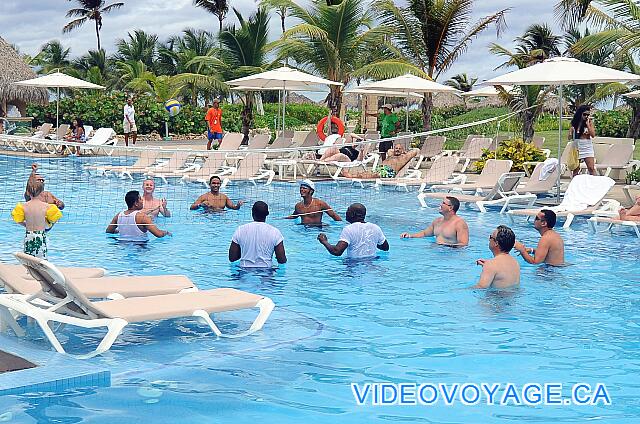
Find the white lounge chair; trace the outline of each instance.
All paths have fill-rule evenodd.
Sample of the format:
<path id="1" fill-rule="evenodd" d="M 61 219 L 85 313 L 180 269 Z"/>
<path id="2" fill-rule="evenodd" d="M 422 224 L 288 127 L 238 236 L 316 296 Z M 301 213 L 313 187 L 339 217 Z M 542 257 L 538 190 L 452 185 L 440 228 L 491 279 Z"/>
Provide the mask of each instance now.
<path id="1" fill-rule="evenodd" d="M 640 238 L 640 221 L 622 220 L 610 217 L 594 216 L 588 219 L 588 223 L 594 232 L 598 232 L 598 224 L 606 224 L 606 231 L 610 231 L 614 226 L 627 227 L 633 229 L 637 237 Z"/>
<path id="2" fill-rule="evenodd" d="M 173 177 L 179 177 L 183 183 L 190 182 L 201 182 L 205 187 L 209 188 L 209 179 L 214 175 L 219 175 L 226 170 L 228 172 L 234 168 L 224 166 L 226 156 L 224 152 L 210 151 L 206 157 L 203 165 L 196 169 L 183 172 L 175 172 L 171 174 L 164 174 L 163 180 L 166 181 L 166 178 Z"/>
<path id="3" fill-rule="evenodd" d="M 92 171 L 100 175 L 109 176 L 113 174 L 118 176 L 123 177 L 128 173 L 130 175 L 134 172 L 145 172 L 150 167 L 157 162 L 160 151 L 156 149 L 147 149 L 139 151 L 140 155 L 136 161 L 136 162 L 130 165 L 107 165 L 87 166 L 84 168 L 90 172 Z"/>
<path id="4" fill-rule="evenodd" d="M 419 186 L 418 191 L 422 191 L 426 188 L 435 184 L 443 184 L 452 177 L 459 160 L 457 156 L 440 156 L 435 159 L 429 169 L 422 171 L 415 169 L 408 172 L 404 177 L 388 179 L 378 179 L 375 186 L 388 185 L 394 186 L 397 188 L 404 188 L 407 192 L 409 186 Z"/>
<path id="5" fill-rule="evenodd" d="M 114 150 L 114 149 L 107 150 L 104 146 L 116 146 L 118 139 L 115 137 L 116 133 L 112 128 L 100 128 L 94 132 L 93 136 L 87 139 L 85 143 L 80 144 L 80 150 L 96 154 L 102 149 L 106 155 L 111 156 Z"/>
<path id="6" fill-rule="evenodd" d="M 459 154 L 460 159 L 464 161 L 460 172 L 464 173 L 467 169 L 471 162 L 479 160 L 482 156 L 484 149 L 489 149 L 493 140 L 490 138 L 483 138 L 473 138 L 469 144 L 468 148 L 463 152 Z"/>
<path id="7" fill-rule="evenodd" d="M 436 199 L 440 200 L 449 196 L 457 198 L 460 203 L 469 204 L 475 204 L 481 212 L 486 212 L 486 206 L 493 205 L 504 205 L 499 213 L 504 213 L 508 205 L 507 201 L 514 196 L 520 196 L 520 201 L 525 200 L 530 207 L 536 199 L 536 195 L 529 195 L 528 199 L 516 192 L 516 188 L 524 176 L 524 172 L 509 172 L 501 175 L 493 188 L 484 196 L 453 193 L 452 192 L 446 193 L 441 192 L 437 193 L 433 193 L 423 192 L 418 195 L 418 199 L 422 207 L 428 207 L 427 203 L 427 199 Z"/>
<path id="8" fill-rule="evenodd" d="M 619 171 L 631 169 L 635 165 L 640 164 L 640 161 L 634 161 L 632 156 L 636 145 L 630 144 L 612 144 L 607 151 L 601 162 L 595 164 L 596 172 L 609 177 L 612 170 L 619 170 Z"/>
<path id="9" fill-rule="evenodd" d="M 419 169 L 424 162 L 428 160 L 434 160 L 443 154 L 443 151 L 446 140 L 446 136 L 427 136 L 424 141 L 420 149 L 419 157 L 415 166 L 415 169 Z"/>
<path id="10" fill-rule="evenodd" d="M 253 308 L 260 308 L 260 313 L 246 332 L 226 337 L 238 337 L 250 334 L 262 328 L 274 307 L 274 303 L 269 298 L 230 288 L 223 288 L 193 292 L 140 297 L 103 301 L 91 301 L 78 288 L 72 279 L 68 278 L 50 262 L 21 253 L 15 253 L 18 259 L 41 284 L 48 292 L 47 298 L 42 298 L 19 294 L 8 294 L 0 295 L 0 316 L 4 324 L 10 326 L 19 337 L 25 334 L 14 317 L 17 313 L 34 319 L 56 351 L 66 353 L 60 341 L 50 323 L 60 323 L 85 328 L 94 328 L 107 327 L 107 333 L 94 351 L 83 355 L 75 356 L 79 358 L 89 358 L 108 350 L 127 324 L 166 319 L 194 317 L 205 322 L 217 336 L 224 336 L 209 315 L 213 313 Z"/>
<path id="11" fill-rule="evenodd" d="M 257 180 L 266 179 L 265 185 L 270 185 L 275 175 L 274 171 L 263 168 L 267 155 L 263 153 L 250 153 L 240 162 L 237 168 L 232 168 L 219 174 L 223 179 L 221 189 L 226 187 L 231 181 L 249 181 L 255 185 Z"/>
<path id="12" fill-rule="evenodd" d="M 184 150 L 179 150 L 174 152 L 168 160 L 160 161 L 155 165 L 150 166 L 143 170 L 134 170 L 133 173 L 142 173 L 149 177 L 154 177 L 162 179 L 167 184 L 167 178 L 173 176 L 182 176 L 186 172 L 196 169 L 197 167 L 194 162 L 188 163 L 188 161 L 193 152 Z M 126 171 L 122 174 L 129 176 L 132 180 L 131 171 Z"/>
<path id="13" fill-rule="evenodd" d="M 483 169 L 477 178 L 474 182 L 467 182 L 467 175 L 461 175 L 457 177 L 461 182 L 461 183 L 439 185 L 433 185 L 430 190 L 435 191 L 469 192 L 477 193 L 493 188 L 500 177 L 505 173 L 510 172 L 513 162 L 509 160 L 488 159 Z"/>
<path id="14" fill-rule="evenodd" d="M 580 174 L 573 178 L 566 191 L 562 201 L 559 206 L 554 206 L 547 208 L 554 211 L 558 218 L 567 218 L 562 228 L 569 228 L 571 224 L 576 216 L 591 216 L 595 212 L 612 214 L 616 212 L 620 206 L 620 203 L 614 200 L 604 198 L 609 191 L 615 184 L 614 180 L 605 176 L 593 176 L 585 174 Z M 512 223 L 515 216 L 524 216 L 528 219 L 535 217 L 542 208 L 531 209 L 511 210 L 506 213 Z"/>

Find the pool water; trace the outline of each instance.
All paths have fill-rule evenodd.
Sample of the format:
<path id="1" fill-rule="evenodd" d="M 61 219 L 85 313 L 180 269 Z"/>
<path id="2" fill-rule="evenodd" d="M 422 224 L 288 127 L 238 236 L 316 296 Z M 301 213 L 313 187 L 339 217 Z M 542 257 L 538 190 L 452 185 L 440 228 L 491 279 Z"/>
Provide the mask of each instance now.
<path id="1" fill-rule="evenodd" d="M 112 387 L 75 389 L 54 393 L 35 393 L 0 397 L 0 420 L 23 423 L 128 423 L 132 422 L 177 423 L 231 422 L 304 423 L 422 422 L 445 423 L 581 422 L 637 423 L 640 415 L 639 355 L 640 293 L 638 272 L 639 244 L 632 232 L 592 234 L 580 220 L 569 230 L 562 230 L 569 267 L 552 268 L 522 264 L 522 287 L 510 292 L 469 290 L 481 274 L 475 259 L 489 257 L 488 236 L 498 224 L 510 224 L 504 215 L 462 209 L 460 213 L 469 223 L 471 236 L 469 248 L 453 249 L 434 245 L 431 239 L 399 239 L 400 232 L 420 230 L 437 216 L 437 208 L 421 209 L 414 193 L 341 187 L 329 182 L 317 184 L 316 194 L 343 215 L 349 203 L 360 200 L 368 207 L 367 220 L 382 226 L 392 249 L 371 260 L 356 262 L 330 256 L 315 238 L 323 230 L 334 244 L 344 224 L 331 222 L 321 230 L 280 219 L 290 213 L 299 197 L 296 184 L 275 183 L 269 187 L 235 184 L 226 191 L 232 199 L 249 202 L 240 210 L 211 215 L 187 210 L 190 203 L 207 189 L 200 185 L 158 184 L 157 197 L 167 196 L 174 218 L 159 218 L 158 225 L 173 232 L 173 237 L 153 240 L 142 246 L 117 242 L 103 233 L 107 223 L 122 206 L 125 191 L 142 186 L 140 177 L 133 181 L 91 177 L 81 167 L 88 160 L 60 159 L 44 163 L 42 172 L 47 178 L 47 188 L 67 202 L 64 220 L 50 232 L 49 259 L 55 264 L 105 267 L 113 274 L 186 273 L 202 289 L 226 286 L 270 296 L 277 306 L 261 332 L 239 339 L 217 339 L 207 328 L 187 319 L 130 325 L 107 353 L 89 360 L 112 371 Z M 606 384 L 612 405 L 461 405 L 374 406 L 356 404 L 350 383 L 512 383 L 520 387 L 527 383 Z M 272 209 L 268 222 L 282 230 L 289 263 L 275 271 L 247 271 L 227 263 L 228 244 L 235 227 L 250 220 L 250 204 L 256 200 L 266 200 Z M 29 162 L 19 158 L 0 157 L 1 204 L 0 260 L 11 261 L 11 253 L 21 249 L 23 229 L 9 221 L 9 211 L 22 196 Z M 65 331 L 63 337 L 71 350 L 79 353 L 100 339 L 101 333 Z M 222 331 L 234 332 L 246 327 L 253 315 L 241 312 L 218 317 Z M 538 236 L 531 224 L 523 220 L 512 225 L 518 238 L 534 246 Z M 49 350 L 48 343 L 38 331 L 30 331 L 29 342 Z"/>

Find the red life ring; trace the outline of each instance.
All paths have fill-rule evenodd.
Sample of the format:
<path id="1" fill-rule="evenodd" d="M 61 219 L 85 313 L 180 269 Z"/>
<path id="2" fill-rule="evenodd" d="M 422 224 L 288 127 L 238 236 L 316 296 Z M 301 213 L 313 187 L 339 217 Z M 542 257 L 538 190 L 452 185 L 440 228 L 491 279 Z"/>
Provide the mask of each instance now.
<path id="1" fill-rule="evenodd" d="M 328 117 L 324 117 L 319 121 L 317 125 L 316 132 L 320 140 L 324 141 L 327 136 L 324 132 L 324 127 L 327 121 Z M 331 115 L 331 122 L 336 125 L 337 125 L 338 129 L 338 133 L 340 136 L 344 135 L 345 129 L 344 123 L 337 117 Z"/>

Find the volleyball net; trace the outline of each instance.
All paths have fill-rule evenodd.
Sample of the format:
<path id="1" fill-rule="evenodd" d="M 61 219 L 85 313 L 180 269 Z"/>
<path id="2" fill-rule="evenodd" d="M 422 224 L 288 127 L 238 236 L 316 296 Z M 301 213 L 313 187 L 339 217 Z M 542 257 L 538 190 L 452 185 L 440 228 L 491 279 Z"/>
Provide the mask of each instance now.
<path id="1" fill-rule="evenodd" d="M 11 211 L 18 202 L 23 202 L 28 179 L 32 172 L 32 164 L 37 164 L 36 174 L 45 181 L 45 189 L 63 202 L 65 206 L 60 224 L 91 224 L 105 227 L 118 212 L 127 209 L 124 198 L 128 191 L 137 190 L 144 196 L 143 184 L 152 181 L 154 186 L 153 197 L 159 201 L 146 207 L 156 208 L 164 198 L 171 217 L 163 222 L 172 224 L 211 224 L 204 216 L 219 200 L 220 196 L 203 201 L 205 206 L 192 209 L 199 196 L 211 192 L 210 179 L 216 175 L 220 180 L 221 190 L 235 206 L 239 201 L 246 203 L 237 211 L 216 214 L 216 222 L 232 221 L 242 222 L 251 220 L 251 205 L 259 199 L 270 205 L 271 219 L 286 217 L 293 212 L 295 204 L 300 200 L 299 184 L 304 178 L 313 180 L 316 186 L 314 196 L 325 201 L 342 216 L 349 205 L 356 202 L 365 204 L 389 198 L 395 190 L 402 192 L 414 191 L 421 187 L 420 180 L 459 171 L 467 157 L 480 156 L 483 148 L 495 147 L 495 126 L 509 114 L 448 128 L 414 134 L 402 134 L 382 141 L 371 134 L 361 137 L 348 137 L 332 146 L 320 146 L 312 133 L 298 140 L 255 136 L 247 146 L 241 146 L 242 136 L 234 133 L 224 137 L 220 150 L 206 151 L 206 139 L 188 144 L 139 147 L 66 142 L 41 138 L 0 135 L 0 178 L 3 188 L 0 194 L 0 221 L 11 221 Z M 400 146 L 399 151 L 390 155 L 406 155 L 386 166 L 380 154 L 380 142 Z M 465 141 L 457 152 L 446 152 L 446 136 L 455 133 L 460 138 L 461 131 L 466 133 Z M 450 171 L 451 161 L 438 161 L 439 156 L 448 155 L 459 157 L 459 165 Z"/>

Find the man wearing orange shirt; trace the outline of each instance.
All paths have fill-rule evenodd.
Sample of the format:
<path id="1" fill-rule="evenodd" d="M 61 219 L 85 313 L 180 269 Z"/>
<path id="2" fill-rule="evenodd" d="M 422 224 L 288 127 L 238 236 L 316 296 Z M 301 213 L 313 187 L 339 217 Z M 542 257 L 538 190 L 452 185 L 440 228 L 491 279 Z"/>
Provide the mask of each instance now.
<path id="1" fill-rule="evenodd" d="M 214 99 L 212 107 L 208 109 L 205 119 L 208 123 L 208 137 L 207 150 L 211 150 L 213 140 L 219 140 L 218 143 L 220 143 L 223 137 L 223 132 L 221 124 L 222 112 L 219 106 L 219 99 Z"/>

